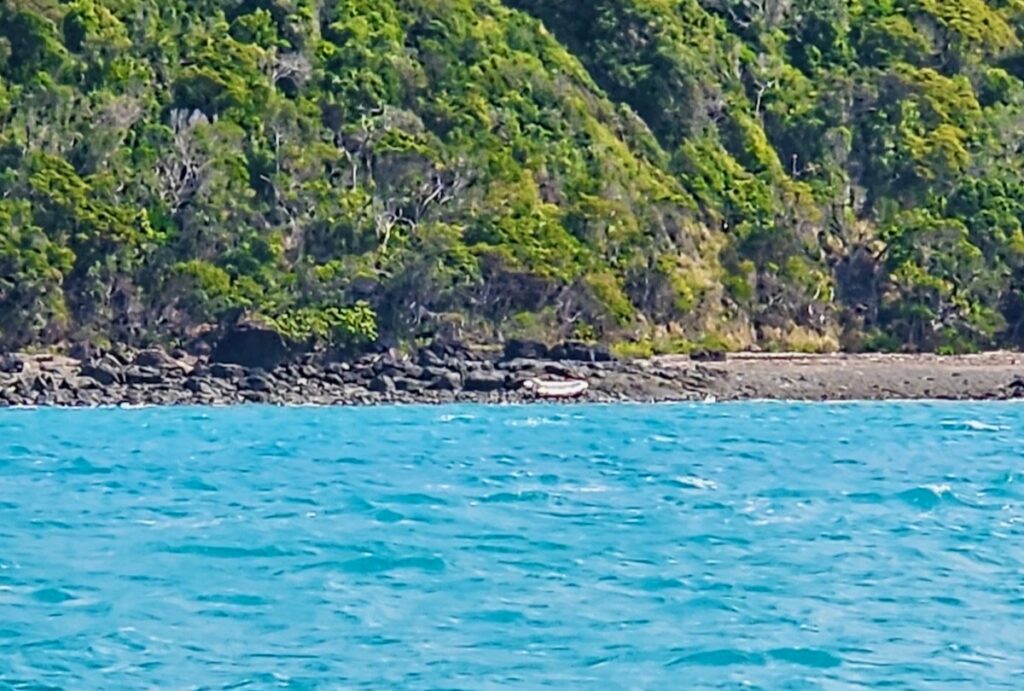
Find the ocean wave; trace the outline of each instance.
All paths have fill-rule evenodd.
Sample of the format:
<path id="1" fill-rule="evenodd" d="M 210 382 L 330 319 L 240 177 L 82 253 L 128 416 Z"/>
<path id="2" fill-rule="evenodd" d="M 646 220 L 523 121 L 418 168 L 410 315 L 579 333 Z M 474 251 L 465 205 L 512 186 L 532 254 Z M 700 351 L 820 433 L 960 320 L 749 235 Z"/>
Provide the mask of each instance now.
<path id="1" fill-rule="evenodd" d="M 477 416 L 469 414 L 445 414 L 438 417 L 437 420 L 442 423 L 463 422 L 469 422 L 477 420 Z"/>
<path id="2" fill-rule="evenodd" d="M 43 679 L 60 664 L 77 687 L 274 684 L 231 663 L 254 645 L 283 674 L 314 687 L 343 677 L 351 687 L 386 688 L 465 686 L 475 679 L 499 679 L 517 687 L 601 685 L 612 688 L 738 687 L 777 688 L 800 683 L 850 686 L 880 670 L 898 687 L 953 686 L 967 669 L 978 687 L 1010 686 L 1024 646 L 1010 635 L 997 640 L 1003 662 L 943 649 L 936 639 L 994 646 L 991 629 L 1012 627 L 1021 558 L 1012 548 L 1024 529 L 1024 467 L 1017 452 L 1024 411 L 993 404 L 812 406 L 737 404 L 721 408 L 693 405 L 510 409 L 465 406 L 311 411 L 256 407 L 195 411 L 0 414 L 0 606 L 9 605 L 0 632 L 0 651 L 13 679 Z M 127 642 L 111 639 L 112 608 L 140 628 Z M 878 644 L 880 630 L 901 642 L 901 660 L 892 661 Z M 319 668 L 292 660 L 291 655 L 313 655 Z M 564 425 L 513 426 L 530 418 Z M 1011 431 L 969 428 L 969 420 Z"/>
<path id="3" fill-rule="evenodd" d="M 925 484 L 896 494 L 896 498 L 910 505 L 927 510 L 933 509 L 946 502 L 958 500 L 950 485 L 944 484 Z"/>
<path id="4" fill-rule="evenodd" d="M 964 431 L 987 432 L 999 432 L 1008 431 L 1010 428 L 1004 425 L 997 425 L 973 419 L 965 420 L 946 420 L 942 421 L 942 426 L 947 429 Z"/>
<path id="5" fill-rule="evenodd" d="M 777 662 L 818 669 L 836 668 L 843 664 L 843 659 L 824 650 L 805 648 L 775 648 L 764 653 L 730 648 L 696 652 L 678 657 L 669 662 L 668 666 L 695 666 L 718 667 L 743 666 L 764 666 L 770 660 Z"/>
<path id="6" fill-rule="evenodd" d="M 506 426 L 513 427 L 524 427 L 531 428 L 549 425 L 562 426 L 567 426 L 570 422 L 561 416 L 545 417 L 532 416 L 527 418 L 510 420 L 506 421 Z"/>
<path id="7" fill-rule="evenodd" d="M 718 485 L 715 481 L 694 476 L 679 476 L 672 479 L 672 484 L 682 487 L 691 489 L 715 491 L 719 489 Z"/>

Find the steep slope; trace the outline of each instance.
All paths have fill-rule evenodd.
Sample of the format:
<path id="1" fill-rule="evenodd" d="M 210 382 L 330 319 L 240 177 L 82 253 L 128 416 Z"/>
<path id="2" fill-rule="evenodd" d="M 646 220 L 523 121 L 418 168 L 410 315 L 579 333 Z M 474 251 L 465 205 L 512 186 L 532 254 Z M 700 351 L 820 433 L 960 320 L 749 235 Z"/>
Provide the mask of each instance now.
<path id="1" fill-rule="evenodd" d="M 1021 5 L 1014 3 L 850 0 L 597 0 L 581 12 L 578 3 L 511 0 L 513 5 L 541 17 L 582 60 L 601 87 L 642 115 L 672 157 L 671 169 L 700 204 L 707 222 L 724 230 L 729 242 L 722 256 L 731 295 L 752 318 L 763 341 L 810 331 L 836 334 L 849 347 L 969 349 L 1017 341 L 1020 332 L 1021 162 L 1017 145 L 1021 107 Z"/>
<path id="2" fill-rule="evenodd" d="M 130 340 L 152 331 L 174 332 L 245 309 L 261 313 L 287 330 L 334 335 L 350 305 L 366 299 L 380 315 L 380 328 L 401 333 L 452 312 L 485 335 L 496 327 L 542 330 L 566 327 L 590 336 L 629 326 L 643 313 L 697 327 L 718 304 L 714 236 L 694 220 L 696 204 L 675 178 L 632 149 L 658 149 L 640 121 L 605 98 L 578 63 L 534 21 L 495 2 L 378 1 L 329 3 L 78 1 L 63 5 L 5 1 L 3 8 L 3 202 L 3 340 L 9 345 L 92 334 Z"/>
<path id="3" fill-rule="evenodd" d="M 731 347 L 968 349 L 1018 343 L 1024 318 L 1024 170 L 1017 144 L 1024 99 L 1021 7 L 1014 3 L 974 0 L 953 6 L 927 0 L 342 0 L 0 0 L 0 347 L 82 340 L 175 340 L 248 313 L 292 336 L 356 345 L 384 333 L 402 338 L 447 327 L 484 340 L 513 334 L 633 340 L 637 350 L 723 343 Z"/>

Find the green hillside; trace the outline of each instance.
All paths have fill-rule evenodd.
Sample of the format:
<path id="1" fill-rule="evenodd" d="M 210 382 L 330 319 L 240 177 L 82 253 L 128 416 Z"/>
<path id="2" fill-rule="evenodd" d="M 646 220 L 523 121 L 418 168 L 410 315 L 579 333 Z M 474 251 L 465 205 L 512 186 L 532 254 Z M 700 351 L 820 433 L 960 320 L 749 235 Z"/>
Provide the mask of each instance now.
<path id="1" fill-rule="evenodd" d="M 482 342 L 516 336 L 599 339 L 635 353 L 693 348 L 968 350 L 1019 345 L 1024 335 L 1024 0 L 229 0 L 0 0 L 0 347 L 52 346 L 77 342 L 180 342 L 241 317 L 262 319 L 292 337 L 355 345 L 382 335 L 405 339 L 445 328 Z"/>

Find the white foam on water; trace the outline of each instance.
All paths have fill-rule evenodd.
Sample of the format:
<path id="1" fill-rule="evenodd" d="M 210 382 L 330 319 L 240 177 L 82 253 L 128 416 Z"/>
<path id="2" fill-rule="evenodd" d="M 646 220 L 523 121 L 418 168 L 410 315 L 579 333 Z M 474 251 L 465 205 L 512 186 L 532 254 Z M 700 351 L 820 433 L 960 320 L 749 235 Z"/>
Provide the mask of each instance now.
<path id="1" fill-rule="evenodd" d="M 581 494 L 588 494 L 605 493 L 610 489 L 606 486 L 600 485 L 586 485 L 571 490 Z"/>
<path id="2" fill-rule="evenodd" d="M 694 476 L 681 476 L 674 479 L 681 484 L 695 489 L 708 490 L 714 491 L 719 489 L 718 484 L 712 480 L 702 478 Z"/>
<path id="3" fill-rule="evenodd" d="M 559 417 L 529 417 L 522 420 L 508 420 L 505 425 L 512 427 L 525 427 L 530 428 L 548 425 L 565 426 L 569 424 L 567 420 Z"/>
<path id="4" fill-rule="evenodd" d="M 942 422 L 943 427 L 950 429 L 962 429 L 972 431 L 978 431 L 993 432 L 1008 431 L 1009 427 L 1002 425 L 997 425 L 973 419 L 963 420 L 946 420 Z"/>
<path id="5" fill-rule="evenodd" d="M 461 421 L 471 421 L 476 419 L 477 416 L 465 414 L 445 414 L 438 417 L 439 422 L 446 423 Z"/>

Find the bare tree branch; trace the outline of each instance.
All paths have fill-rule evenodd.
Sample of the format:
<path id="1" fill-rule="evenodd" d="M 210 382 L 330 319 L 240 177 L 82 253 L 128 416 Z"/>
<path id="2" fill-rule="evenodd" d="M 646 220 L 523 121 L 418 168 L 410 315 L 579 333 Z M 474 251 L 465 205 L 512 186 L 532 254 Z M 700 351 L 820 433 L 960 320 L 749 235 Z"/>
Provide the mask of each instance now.
<path id="1" fill-rule="evenodd" d="M 212 159 L 203 149 L 197 135 L 198 130 L 210 124 L 209 120 L 201 111 L 195 110 L 190 113 L 184 109 L 177 109 L 171 112 L 170 123 L 173 134 L 171 153 L 157 163 L 157 172 L 161 185 L 161 196 L 173 214 L 177 214 L 183 208 L 209 183 L 211 175 Z"/>

